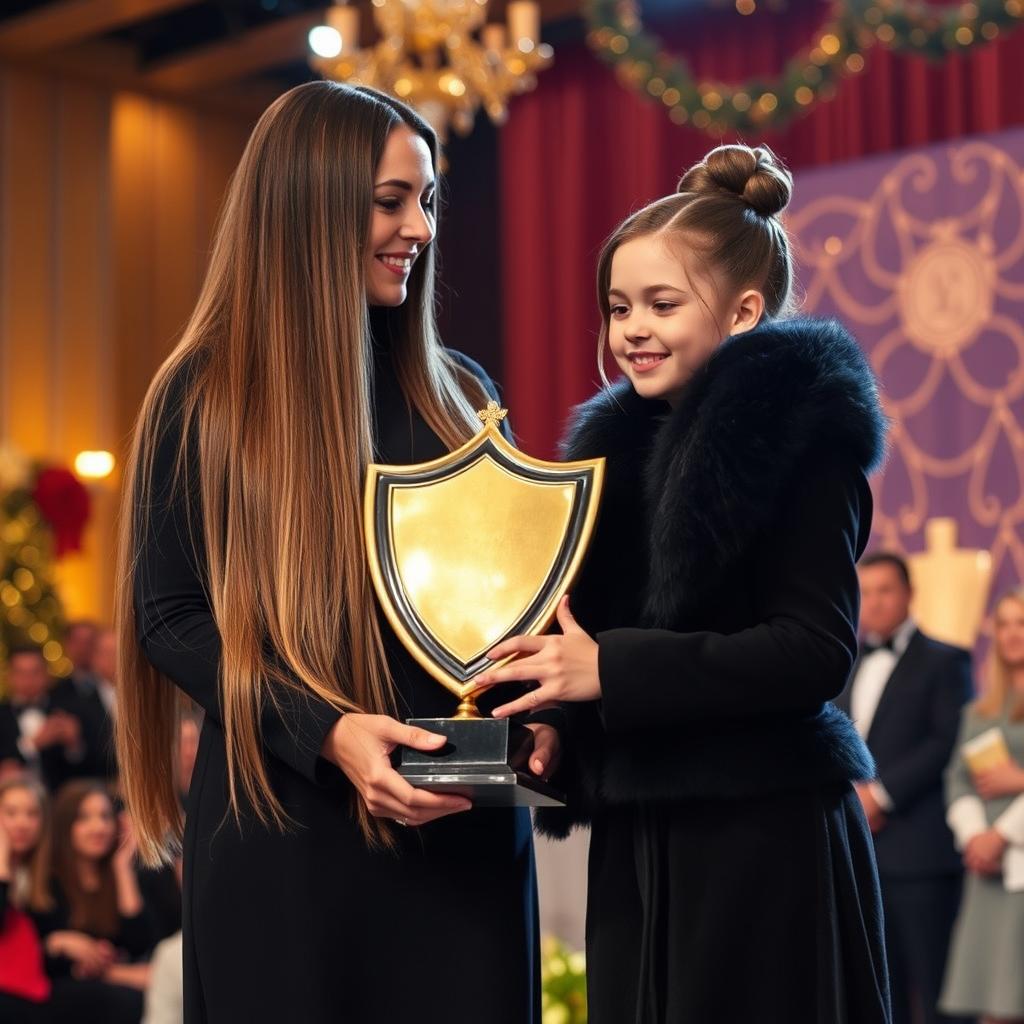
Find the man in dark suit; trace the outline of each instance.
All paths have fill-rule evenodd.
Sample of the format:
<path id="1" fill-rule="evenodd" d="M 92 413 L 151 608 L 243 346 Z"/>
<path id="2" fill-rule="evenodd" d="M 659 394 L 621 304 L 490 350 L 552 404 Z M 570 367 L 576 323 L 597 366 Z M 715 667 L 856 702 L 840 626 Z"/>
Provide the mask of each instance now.
<path id="1" fill-rule="evenodd" d="M 877 779 L 858 785 L 858 793 L 874 837 L 886 920 L 886 936 L 892 991 L 894 1024 L 949 1022 L 937 1009 L 951 930 L 959 905 L 963 868 L 945 820 L 943 777 L 957 734 L 961 710 L 973 693 L 970 653 L 933 640 L 919 630 L 910 616 L 912 588 L 906 563 L 896 554 L 878 553 L 864 557 L 860 564 L 862 646 L 849 684 L 836 703 L 850 715 L 876 760 Z"/>
<path id="2" fill-rule="evenodd" d="M 64 638 L 65 654 L 72 660 L 73 670 L 68 677 L 58 680 L 54 693 L 63 701 L 77 705 L 82 725 L 84 752 L 79 774 L 97 778 L 112 779 L 117 775 L 113 741 L 114 667 L 116 659 L 116 637 L 113 630 L 100 630 L 89 620 L 80 620 L 69 624 Z"/>
<path id="3" fill-rule="evenodd" d="M 18 763 L 28 774 L 36 775 L 52 792 L 70 778 L 81 774 L 80 767 L 85 753 L 79 709 L 76 703 L 52 691 L 46 662 L 40 649 L 35 647 L 21 647 L 10 650 L 7 665 L 8 698 L 0 703 L 0 764 Z"/>

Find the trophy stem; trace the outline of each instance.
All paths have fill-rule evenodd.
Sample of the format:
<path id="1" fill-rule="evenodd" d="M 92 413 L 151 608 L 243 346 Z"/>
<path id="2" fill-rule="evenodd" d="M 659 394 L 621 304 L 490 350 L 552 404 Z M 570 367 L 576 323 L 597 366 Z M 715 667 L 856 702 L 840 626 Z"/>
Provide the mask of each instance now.
<path id="1" fill-rule="evenodd" d="M 476 703 L 476 695 L 472 694 L 464 697 L 458 707 L 454 716 L 454 720 L 477 720 L 482 718 Z"/>

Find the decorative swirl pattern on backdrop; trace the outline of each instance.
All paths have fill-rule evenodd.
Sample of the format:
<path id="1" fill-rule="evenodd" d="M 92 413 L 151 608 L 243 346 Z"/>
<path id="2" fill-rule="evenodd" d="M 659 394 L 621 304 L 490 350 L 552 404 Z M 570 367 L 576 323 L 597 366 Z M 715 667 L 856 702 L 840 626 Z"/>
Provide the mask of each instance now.
<path id="1" fill-rule="evenodd" d="M 923 526 L 928 518 L 950 514 L 958 520 L 961 546 L 992 551 L 995 594 L 1024 579 L 1024 216 L 1024 132 L 1019 130 L 800 175 L 787 224 L 795 237 L 806 311 L 841 318 L 858 337 L 882 383 L 886 410 L 893 421 L 890 458 L 875 485 L 874 544 L 912 552 L 924 549 Z"/>

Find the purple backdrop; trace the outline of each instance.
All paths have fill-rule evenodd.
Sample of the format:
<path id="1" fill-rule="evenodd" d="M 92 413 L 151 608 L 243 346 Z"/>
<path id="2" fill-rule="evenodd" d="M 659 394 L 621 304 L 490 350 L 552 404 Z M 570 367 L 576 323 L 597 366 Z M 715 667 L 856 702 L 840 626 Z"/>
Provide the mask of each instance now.
<path id="1" fill-rule="evenodd" d="M 887 412 L 894 421 L 888 464 L 874 483 L 876 501 L 874 544 L 912 552 L 924 550 L 923 525 L 928 518 L 952 515 L 959 523 L 959 546 L 990 549 L 994 566 L 993 596 L 1024 579 L 1024 253 L 1024 130 L 1014 130 L 799 174 L 787 222 L 797 242 L 800 284 L 808 312 L 839 317 L 860 340 L 881 380 Z"/>

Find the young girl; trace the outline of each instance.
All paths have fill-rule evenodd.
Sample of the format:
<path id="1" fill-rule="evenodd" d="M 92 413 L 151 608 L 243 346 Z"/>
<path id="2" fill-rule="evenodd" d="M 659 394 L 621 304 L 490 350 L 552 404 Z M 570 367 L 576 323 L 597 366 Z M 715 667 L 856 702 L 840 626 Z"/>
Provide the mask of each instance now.
<path id="1" fill-rule="evenodd" d="M 49 1011 L 50 983 L 44 971 L 42 946 L 33 923 L 26 911 L 31 904 L 42 905 L 47 902 L 44 833 L 46 800 L 44 791 L 37 783 L 23 778 L 12 778 L 0 784 L 0 1019 L 7 1024 L 32 1024 L 51 1020 Z"/>
<path id="2" fill-rule="evenodd" d="M 791 178 L 767 150 L 725 145 L 684 174 L 677 194 L 660 199 L 626 220 L 610 237 L 600 257 L 601 349 L 607 344 L 624 377 L 578 409 L 563 449 L 569 458 L 607 457 L 607 484 L 598 533 L 575 595 L 576 622 L 565 601 L 558 612 L 563 635 L 511 640 L 490 656 L 522 655 L 483 681 L 539 680 L 539 688 L 495 712 L 503 715 L 568 701 L 575 774 L 569 811 L 540 815 L 541 828 L 563 836 L 573 823 L 592 822 L 587 926 L 591 1024 L 739 1024 L 880 1024 L 890 1018 L 879 897 L 871 842 L 851 781 L 872 778 L 872 761 L 849 721 L 828 703 L 844 686 L 857 649 L 858 587 L 855 564 L 868 539 L 872 506 L 866 476 L 883 456 L 885 428 L 874 379 L 855 342 L 837 323 L 788 319 L 792 273 L 788 237 L 778 217 L 790 198 Z"/>
<path id="3" fill-rule="evenodd" d="M 947 772 L 948 821 L 963 855 L 967 875 L 959 915 L 954 929 L 940 1009 L 947 1014 L 977 1017 L 985 1024 L 1021 1024 L 1024 1020 L 1024 973 L 1021 969 L 1021 952 L 1024 947 L 1024 589 L 1016 589 L 997 600 L 994 615 L 994 642 L 990 651 L 985 692 L 962 715 L 959 737 Z M 963 744 L 994 728 L 1001 731 L 1010 759 L 983 772 L 972 773 L 964 759 Z"/>
<path id="4" fill-rule="evenodd" d="M 229 190 L 199 303 L 179 345 L 158 373 L 141 411 L 126 484 L 120 552 L 118 748 L 124 788 L 148 858 L 157 857 L 181 835 L 173 759 L 179 687 L 205 710 L 184 835 L 185 1021 L 191 1024 L 435 1020 L 453 1024 L 529 1024 L 540 1016 L 532 834 L 525 808 L 467 814 L 469 800 L 414 789 L 393 769 L 388 756 L 398 743 L 436 750 L 445 740 L 405 726 L 401 718 L 449 716 L 455 706 L 378 617 L 364 554 L 361 495 L 368 462 L 413 463 L 436 458 L 474 436 L 477 410 L 498 395 L 480 368 L 442 347 L 434 319 L 434 242 L 438 217 L 438 143 L 431 128 L 407 106 L 369 90 L 316 81 L 289 91 L 268 108 L 253 132 Z M 537 723 L 539 771 L 553 764 L 557 737 L 551 726 Z"/>
<path id="5" fill-rule="evenodd" d="M 134 865 L 136 846 L 129 829 L 122 838 L 109 794 L 101 783 L 75 779 L 63 786 L 54 803 L 50 881 L 50 907 L 34 914 L 47 954 L 48 970 L 54 981 L 56 1002 L 80 1007 L 79 1020 L 119 1024 L 137 1024 L 141 1016 L 148 967 L 137 961 L 148 953 L 152 943 L 152 934 L 138 886 Z"/>

